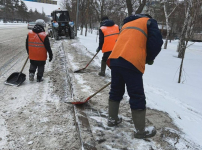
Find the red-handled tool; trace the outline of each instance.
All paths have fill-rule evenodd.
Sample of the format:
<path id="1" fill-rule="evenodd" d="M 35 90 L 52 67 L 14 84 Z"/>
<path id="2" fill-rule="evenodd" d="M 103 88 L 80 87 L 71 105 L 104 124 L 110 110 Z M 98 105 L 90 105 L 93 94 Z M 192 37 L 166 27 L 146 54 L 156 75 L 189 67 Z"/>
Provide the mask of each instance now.
<path id="1" fill-rule="evenodd" d="M 84 101 L 80 102 L 81 101 L 77 102 L 67 102 L 65 103 L 75 104 L 75 105 L 79 104 L 83 104 L 87 102 L 98 93 L 104 89 L 109 85 L 112 83 L 110 82 L 96 92 L 90 96 Z"/>
<path id="2" fill-rule="evenodd" d="M 90 61 L 86 66 L 86 67 L 83 68 L 78 70 L 74 71 L 74 73 L 78 73 L 82 71 L 88 67 L 88 66 L 96 56 L 99 52 L 99 50 L 93 57 Z"/>

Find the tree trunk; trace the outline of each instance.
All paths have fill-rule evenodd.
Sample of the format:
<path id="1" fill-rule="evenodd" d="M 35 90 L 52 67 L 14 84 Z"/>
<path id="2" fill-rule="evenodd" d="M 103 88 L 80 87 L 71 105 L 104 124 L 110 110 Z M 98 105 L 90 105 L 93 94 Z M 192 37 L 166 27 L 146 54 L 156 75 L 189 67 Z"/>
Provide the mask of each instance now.
<path id="1" fill-rule="evenodd" d="M 167 49 L 168 38 L 169 34 L 169 24 L 167 11 L 166 4 L 164 1 L 164 10 L 166 22 L 166 26 L 167 32 L 165 41 L 164 45 L 164 49 Z"/>
<path id="2" fill-rule="evenodd" d="M 141 0 L 140 0 L 139 4 L 140 2 L 140 5 L 136 11 L 135 13 L 138 14 L 140 14 L 142 11 L 146 3 L 146 0 L 143 0 L 141 3 Z"/>
<path id="3" fill-rule="evenodd" d="M 86 16 L 85 23 L 85 28 L 86 28 L 85 32 L 85 36 L 87 36 L 87 32 L 88 28 L 87 26 L 89 18 L 89 0 L 87 0 L 87 7 L 86 14 L 85 18 Z"/>
<path id="4" fill-rule="evenodd" d="M 183 49 L 186 49 L 185 44 L 186 46 L 185 41 L 185 37 L 186 39 L 188 25 L 190 14 L 191 9 L 191 5 L 189 3 L 187 10 L 185 19 L 183 27 L 180 38 L 178 45 L 178 50 L 176 51 L 180 52 L 178 54 L 178 58 L 182 58 L 183 56 L 183 54 L 185 50 Z"/>
<path id="5" fill-rule="evenodd" d="M 77 35 L 78 22 L 79 10 L 79 0 L 77 0 L 76 6 L 77 4 L 76 9 L 76 23 L 75 26 L 76 28 L 75 31 L 76 29 L 75 33 L 76 37 Z"/>
<path id="6" fill-rule="evenodd" d="M 81 26 L 81 30 L 80 35 L 83 35 L 83 23 Z"/>
<path id="7" fill-rule="evenodd" d="M 104 6 L 105 0 L 102 0 L 101 11 L 101 18 L 100 19 L 102 19 L 104 12 Z M 100 20 L 100 21 L 101 21 L 102 20 Z"/>
<path id="8" fill-rule="evenodd" d="M 85 28 L 85 36 L 87 36 L 87 23 L 86 21 Z"/>
<path id="9" fill-rule="evenodd" d="M 179 75 L 178 82 L 179 83 L 181 83 L 181 79 L 182 75 L 183 64 L 185 53 L 186 47 L 188 43 L 188 40 L 186 40 L 186 45 L 184 41 L 182 49 L 183 52 L 182 53 L 181 59 L 182 58 L 181 62 Z"/>
<path id="10" fill-rule="evenodd" d="M 132 15 L 132 9 L 133 11 L 132 6 L 131 0 L 126 0 L 128 12 L 128 16 Z"/>

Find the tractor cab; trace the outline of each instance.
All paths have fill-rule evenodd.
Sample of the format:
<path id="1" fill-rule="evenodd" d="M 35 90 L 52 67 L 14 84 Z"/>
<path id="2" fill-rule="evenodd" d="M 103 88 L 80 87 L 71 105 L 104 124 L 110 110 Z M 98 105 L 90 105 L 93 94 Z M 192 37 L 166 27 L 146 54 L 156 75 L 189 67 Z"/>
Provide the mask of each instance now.
<path id="1" fill-rule="evenodd" d="M 70 39 L 74 39 L 74 25 L 73 27 L 71 20 L 70 22 L 70 18 L 69 13 L 67 9 L 56 9 L 58 10 L 54 10 L 51 14 L 52 20 L 52 29 L 51 33 L 53 37 L 57 40 L 59 39 L 59 36 L 63 36 L 70 37 Z"/>

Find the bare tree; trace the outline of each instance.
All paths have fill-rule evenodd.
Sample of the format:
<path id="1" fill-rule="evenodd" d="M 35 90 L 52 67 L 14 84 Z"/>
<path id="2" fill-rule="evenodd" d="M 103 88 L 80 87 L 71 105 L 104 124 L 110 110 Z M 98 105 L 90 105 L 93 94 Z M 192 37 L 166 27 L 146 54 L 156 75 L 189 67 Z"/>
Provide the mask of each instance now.
<path id="1" fill-rule="evenodd" d="M 129 0 L 126 0 L 127 7 L 128 11 L 128 16 L 132 15 L 133 9 L 135 8 L 137 8 L 135 12 L 135 14 L 140 14 L 141 13 L 143 9 L 146 4 L 147 0 L 131 0 L 133 1 Z M 133 7 L 134 5 L 134 8 Z"/>
<path id="2" fill-rule="evenodd" d="M 85 12 L 86 16 L 85 19 L 86 17 L 85 22 L 85 36 L 87 36 L 88 23 L 89 19 L 89 0 L 86 1 L 87 5 L 86 3 L 87 8 L 86 9 L 86 14 Z"/>
<path id="3" fill-rule="evenodd" d="M 128 16 L 132 15 L 133 10 L 131 0 L 126 0 L 127 7 L 128 11 Z"/>
<path id="4" fill-rule="evenodd" d="M 167 33 L 164 45 L 164 49 L 168 49 L 167 48 L 168 39 L 170 31 L 169 22 L 169 18 L 171 15 L 175 10 L 178 6 L 178 2 L 176 1 L 175 5 L 176 5 L 171 11 L 168 15 L 168 9 L 169 1 L 171 0 L 164 0 L 163 3 L 164 3 L 163 7 L 164 5 L 164 10 L 166 22 L 166 25 Z"/>
<path id="5" fill-rule="evenodd" d="M 193 31 L 197 18 L 199 17 L 198 12 L 199 12 L 201 8 L 201 4 L 200 0 L 186 0 L 185 3 L 187 7 L 186 12 L 186 16 L 185 18 L 183 27 L 180 38 L 178 45 L 178 58 L 182 58 L 181 64 L 180 67 L 179 77 L 178 82 L 179 83 L 181 82 L 181 78 L 182 74 L 183 64 L 185 53 L 185 51 L 187 47 L 188 42 L 193 33 Z"/>
<path id="6" fill-rule="evenodd" d="M 135 12 L 136 14 L 140 14 L 145 6 L 146 5 L 146 1 L 148 0 L 139 0 L 139 6 Z"/>

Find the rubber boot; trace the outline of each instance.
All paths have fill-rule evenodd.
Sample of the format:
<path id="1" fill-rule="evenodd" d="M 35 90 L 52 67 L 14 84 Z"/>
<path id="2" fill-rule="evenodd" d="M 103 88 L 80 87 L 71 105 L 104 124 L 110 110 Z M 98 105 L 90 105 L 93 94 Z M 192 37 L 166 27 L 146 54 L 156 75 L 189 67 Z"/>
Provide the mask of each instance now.
<path id="1" fill-rule="evenodd" d="M 34 73 L 31 73 L 30 71 L 29 75 L 29 79 L 30 81 L 34 81 Z"/>
<path id="2" fill-rule="evenodd" d="M 37 74 L 37 82 L 42 82 L 43 80 L 42 76 L 38 76 Z"/>
<path id="3" fill-rule="evenodd" d="M 132 110 L 132 117 L 134 125 L 135 125 L 136 131 L 134 134 L 134 137 L 140 139 L 149 138 L 155 136 L 156 132 L 156 131 L 155 127 L 151 126 L 145 128 L 145 121 L 146 109 L 142 110 L 133 110 L 132 108 L 131 112 Z"/>
<path id="4" fill-rule="evenodd" d="M 122 122 L 122 118 L 120 118 L 118 117 L 119 107 L 120 102 L 114 101 L 109 99 L 109 103 L 108 114 L 109 114 L 108 119 L 108 126 L 112 127 L 117 125 L 121 123 Z"/>
<path id="5" fill-rule="evenodd" d="M 98 73 L 98 75 L 103 76 L 105 76 L 106 64 L 106 62 L 102 60 L 101 63 L 101 72 Z"/>

